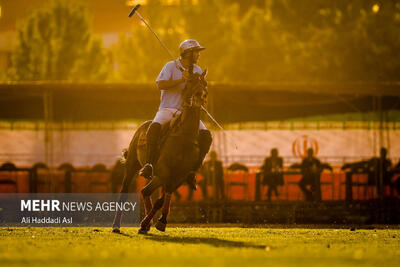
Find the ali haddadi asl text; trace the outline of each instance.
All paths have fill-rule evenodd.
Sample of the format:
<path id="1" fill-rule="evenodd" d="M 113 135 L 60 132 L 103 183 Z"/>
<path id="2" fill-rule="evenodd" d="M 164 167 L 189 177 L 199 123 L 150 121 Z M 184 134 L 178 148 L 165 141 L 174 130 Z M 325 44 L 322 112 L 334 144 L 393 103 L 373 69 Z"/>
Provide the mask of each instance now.
<path id="1" fill-rule="evenodd" d="M 57 218 L 45 217 L 41 218 L 37 217 L 24 217 L 21 219 L 21 223 L 26 224 L 72 224 L 72 217 L 62 217 L 64 218 L 58 217 Z"/>

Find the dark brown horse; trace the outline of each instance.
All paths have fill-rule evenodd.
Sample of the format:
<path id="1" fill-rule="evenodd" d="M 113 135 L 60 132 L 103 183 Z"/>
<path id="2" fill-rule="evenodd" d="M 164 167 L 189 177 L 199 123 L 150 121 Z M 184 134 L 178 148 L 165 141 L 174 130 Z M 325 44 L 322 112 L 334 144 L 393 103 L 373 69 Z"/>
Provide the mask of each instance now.
<path id="1" fill-rule="evenodd" d="M 201 74 L 192 74 L 185 87 L 182 94 L 183 103 L 183 107 L 181 115 L 167 133 L 161 144 L 158 158 L 155 164 L 153 179 L 148 182 L 141 191 L 143 197 L 146 215 L 142 221 L 139 233 L 146 233 L 150 228 L 151 221 L 157 211 L 162 208 L 162 215 L 157 222 L 156 227 L 159 231 L 164 231 L 167 223 L 167 216 L 169 212 L 171 197 L 171 193 L 173 192 L 186 181 L 187 176 L 192 169 L 199 157 L 198 139 L 201 107 L 206 99 L 207 91 L 206 92 L 207 84 L 205 80 L 206 71 Z M 121 193 L 127 193 L 129 186 L 134 178 L 145 162 L 146 156 L 146 146 L 141 144 L 145 138 L 147 129 L 151 121 L 147 121 L 141 125 L 132 138 L 125 161 L 126 168 Z M 113 228 L 113 232 L 120 232 L 120 228 L 122 212 L 118 210 L 114 219 Z M 157 200 L 153 206 L 150 196 L 158 187 L 162 187 L 162 196 Z"/>

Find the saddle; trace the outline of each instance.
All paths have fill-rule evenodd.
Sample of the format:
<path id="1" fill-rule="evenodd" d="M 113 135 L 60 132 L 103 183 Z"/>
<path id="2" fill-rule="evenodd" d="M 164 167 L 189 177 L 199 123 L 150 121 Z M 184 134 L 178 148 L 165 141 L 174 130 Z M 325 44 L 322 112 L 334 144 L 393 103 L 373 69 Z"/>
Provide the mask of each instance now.
<path id="1" fill-rule="evenodd" d="M 170 133 L 179 123 L 181 116 L 181 114 L 172 119 L 170 122 L 162 126 L 160 136 L 158 143 L 159 150 L 161 148 L 162 144 L 163 144 Z M 138 147 L 147 145 L 147 141 L 146 134 L 141 134 L 138 140 L 138 144 L 137 145 Z M 148 121 L 150 126 L 150 122 L 152 121 Z"/>

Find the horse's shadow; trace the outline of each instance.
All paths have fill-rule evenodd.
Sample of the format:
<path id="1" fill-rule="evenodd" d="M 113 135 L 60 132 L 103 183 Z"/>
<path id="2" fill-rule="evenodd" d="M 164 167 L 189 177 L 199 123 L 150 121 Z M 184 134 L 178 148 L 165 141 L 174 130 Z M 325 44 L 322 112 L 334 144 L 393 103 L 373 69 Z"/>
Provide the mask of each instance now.
<path id="1" fill-rule="evenodd" d="M 242 248 L 265 249 L 265 245 L 257 245 L 245 242 L 239 241 L 235 241 L 222 239 L 210 237 L 193 237 L 181 236 L 183 237 L 164 235 L 154 235 L 150 234 L 145 236 L 146 239 L 159 242 L 165 242 L 181 244 L 205 244 L 210 245 L 216 247 L 225 247 Z"/>
<path id="2" fill-rule="evenodd" d="M 244 248 L 261 249 L 265 249 L 266 245 L 257 245 L 245 242 L 239 241 L 234 241 L 216 238 L 210 237 L 193 237 L 181 236 L 183 237 L 164 235 L 158 235 L 149 233 L 143 236 L 145 239 L 160 242 L 165 242 L 181 244 L 205 244 L 210 245 L 216 247 L 223 247 Z M 134 236 L 130 234 L 120 232 L 122 233 L 118 234 L 126 237 L 133 238 Z"/>

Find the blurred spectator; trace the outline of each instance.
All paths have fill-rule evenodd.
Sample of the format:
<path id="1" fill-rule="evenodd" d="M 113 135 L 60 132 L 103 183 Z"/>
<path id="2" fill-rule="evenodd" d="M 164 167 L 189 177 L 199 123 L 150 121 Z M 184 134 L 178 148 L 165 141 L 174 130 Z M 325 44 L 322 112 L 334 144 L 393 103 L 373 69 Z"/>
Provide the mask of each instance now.
<path id="1" fill-rule="evenodd" d="M 392 164 L 391 160 L 387 158 L 387 149 L 382 147 L 380 150 L 380 156 L 379 158 L 373 157 L 369 162 L 369 172 L 372 177 L 373 175 L 373 179 L 375 183 L 375 184 L 379 184 L 380 176 L 382 179 L 383 185 L 391 185 L 391 179 L 393 175 Z"/>
<path id="2" fill-rule="evenodd" d="M 320 160 L 314 157 L 314 152 L 312 148 L 307 149 L 307 157 L 303 159 L 302 163 L 300 165 L 299 163 L 291 165 L 290 168 L 297 168 L 301 169 L 302 178 L 299 183 L 300 188 L 304 194 L 307 201 L 321 201 L 321 188 L 320 179 L 321 174 L 324 169 L 328 169 L 332 171 L 332 167 L 328 164 L 321 163 Z M 310 185 L 310 189 L 306 188 Z"/>
<path id="3" fill-rule="evenodd" d="M 271 199 L 272 192 L 275 192 L 276 197 L 278 197 L 278 193 L 277 186 L 281 186 L 284 184 L 283 175 L 283 158 L 278 156 L 278 150 L 275 148 L 273 148 L 270 153 L 270 157 L 265 158 L 264 162 L 260 170 L 263 176 L 262 184 L 268 186 L 267 197 L 268 201 L 272 200 Z"/>
<path id="4" fill-rule="evenodd" d="M 389 185 L 391 189 L 391 194 L 393 194 L 393 190 L 395 185 L 391 181 L 396 168 L 392 168 L 392 164 L 391 160 L 387 158 L 387 149 L 382 147 L 380 150 L 380 157 L 374 157 L 369 160 L 351 163 L 344 164 L 341 169 L 343 170 L 351 168 L 351 173 L 353 173 L 358 169 L 364 170 L 368 175 L 368 185 L 378 186 L 378 192 L 383 192 L 381 188 L 380 180 L 382 177 L 382 185 Z"/>
<path id="5" fill-rule="evenodd" d="M 201 186 L 204 199 L 208 199 L 207 189 L 207 185 L 213 185 L 213 199 L 225 199 L 224 187 L 224 183 L 223 176 L 224 175 L 222 162 L 218 159 L 216 151 L 210 151 L 210 160 L 206 161 L 201 169 L 201 173 L 204 178 L 199 185 Z"/>

